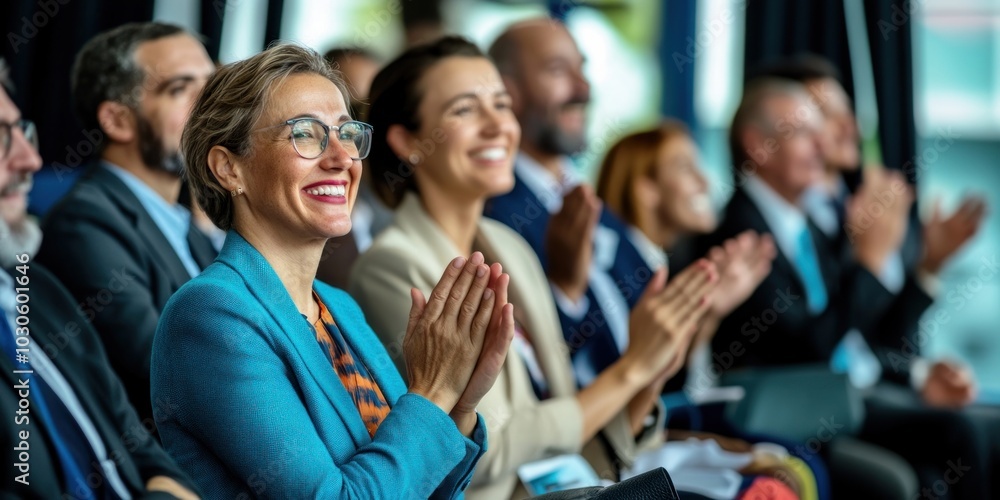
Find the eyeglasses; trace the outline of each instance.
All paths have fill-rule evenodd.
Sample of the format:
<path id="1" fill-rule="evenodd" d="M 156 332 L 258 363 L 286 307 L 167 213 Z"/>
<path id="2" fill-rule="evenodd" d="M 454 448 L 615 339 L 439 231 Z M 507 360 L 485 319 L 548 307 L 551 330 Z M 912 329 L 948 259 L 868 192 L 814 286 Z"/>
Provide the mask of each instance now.
<path id="1" fill-rule="evenodd" d="M 4 122 L 0 122 L 0 159 L 6 158 L 10 153 L 13 143 L 13 133 L 15 128 L 19 128 L 30 145 L 37 150 L 38 146 L 38 138 L 35 124 L 29 120 L 21 119 L 12 123 Z"/>
<path id="2" fill-rule="evenodd" d="M 336 126 L 329 126 L 316 118 L 294 118 L 268 128 L 287 126 L 291 127 L 290 139 L 296 152 L 305 159 L 314 159 L 320 156 L 328 146 L 331 131 L 335 131 L 337 139 L 341 145 L 349 154 L 353 160 L 364 160 L 368 155 L 371 148 L 373 129 L 371 125 L 358 121 L 348 121 Z"/>

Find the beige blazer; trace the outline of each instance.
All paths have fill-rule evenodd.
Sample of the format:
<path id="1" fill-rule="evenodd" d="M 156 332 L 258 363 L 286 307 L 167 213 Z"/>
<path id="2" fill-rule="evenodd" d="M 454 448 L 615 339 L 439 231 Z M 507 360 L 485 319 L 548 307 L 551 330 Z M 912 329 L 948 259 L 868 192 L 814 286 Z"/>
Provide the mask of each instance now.
<path id="1" fill-rule="evenodd" d="M 576 391 L 567 347 L 563 339 L 548 282 L 534 252 L 522 238 L 503 224 L 484 217 L 479 222 L 473 249 L 482 252 L 488 262 L 498 261 L 510 276 L 509 299 L 518 311 L 517 317 L 531 337 L 536 356 L 546 376 L 552 397 L 540 402 L 534 394 L 526 366 L 514 348 L 509 351 L 505 365 L 494 387 L 477 407 L 488 427 L 488 450 L 478 465 L 467 495 L 471 499 L 503 499 L 527 497 L 516 475 L 517 467 L 528 462 L 559 454 L 582 452 L 602 477 L 613 480 L 617 478 L 618 464 L 631 465 L 638 449 L 662 443 L 661 432 L 652 432 L 637 443 L 624 413 L 618 415 L 590 442 L 581 451 L 582 413 L 575 397 Z M 409 194 L 397 209 L 395 220 L 357 261 L 351 274 L 350 292 L 362 307 L 368 322 L 383 342 L 405 377 L 401 350 L 410 307 L 409 288 L 416 287 L 428 295 L 449 262 L 461 253 L 423 208 L 417 195 Z M 660 421 L 655 428 L 662 429 L 663 408 L 659 408 Z"/>

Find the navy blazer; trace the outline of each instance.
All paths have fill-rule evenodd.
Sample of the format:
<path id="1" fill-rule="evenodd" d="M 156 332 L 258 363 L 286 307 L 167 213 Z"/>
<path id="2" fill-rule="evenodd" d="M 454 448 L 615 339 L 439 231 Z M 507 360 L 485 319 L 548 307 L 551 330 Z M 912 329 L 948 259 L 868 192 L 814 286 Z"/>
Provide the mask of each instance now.
<path id="1" fill-rule="evenodd" d="M 574 367 L 584 364 L 598 374 L 616 361 L 621 355 L 603 310 L 592 289 L 588 287 L 586 294 L 590 307 L 582 319 L 570 317 L 559 307 L 559 318 L 564 336 L 570 348 Z M 505 224 L 520 234 L 530 245 L 537 255 L 544 269 L 548 271 L 549 256 L 545 247 L 546 233 L 551 216 L 540 200 L 515 173 L 515 185 L 509 193 L 493 198 L 486 203 L 484 214 Z M 652 276 L 652 272 L 629 238 L 626 225 L 602 205 L 599 225 L 614 233 L 617 237 L 612 265 L 607 270 L 630 309 L 634 307 Z"/>
<path id="2" fill-rule="evenodd" d="M 356 302 L 343 291 L 315 281 L 315 290 L 329 309 L 355 355 L 368 368 L 392 408 L 374 436 L 370 437 L 355 405 L 284 286 L 264 257 L 236 232 L 230 231 L 217 261 L 188 283 L 169 300 L 160 321 L 152 351 L 152 395 L 169 402 L 171 411 L 156 415 L 164 446 L 209 498 L 232 498 L 238 495 L 301 498 L 460 498 L 486 448 L 485 426 L 480 418 L 471 441 L 463 436 L 448 415 L 422 396 L 409 393 L 382 344 L 368 326 Z"/>

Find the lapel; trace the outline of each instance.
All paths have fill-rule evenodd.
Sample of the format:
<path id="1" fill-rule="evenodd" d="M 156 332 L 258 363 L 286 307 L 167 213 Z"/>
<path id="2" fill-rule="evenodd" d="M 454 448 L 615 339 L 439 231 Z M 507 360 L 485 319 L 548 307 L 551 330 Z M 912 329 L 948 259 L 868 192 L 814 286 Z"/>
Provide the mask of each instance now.
<path id="1" fill-rule="evenodd" d="M 217 252 L 213 247 L 211 242 L 194 224 L 190 224 L 187 237 L 187 241 L 193 258 L 202 271 L 211 264 L 217 256 Z"/>
<path id="2" fill-rule="evenodd" d="M 520 311 L 517 315 L 523 326 L 530 334 L 538 359 L 544 371 L 553 396 L 565 396 L 575 394 L 575 383 L 568 367 L 568 355 L 547 283 L 535 256 L 528 247 L 524 253 L 516 250 L 522 247 L 507 240 L 517 236 L 509 233 L 497 223 L 482 217 L 478 223 L 474 249 L 482 252 L 488 261 L 500 262 L 506 272 L 511 275 L 508 300 Z M 429 262 L 438 274 L 451 259 L 460 254 L 437 224 L 422 207 L 417 196 L 410 193 L 404 200 L 397 212 L 396 227 L 408 234 L 408 240 L 415 243 L 414 251 L 428 257 L 420 262 Z M 509 386 L 516 385 L 511 376 L 515 373 L 527 373 L 522 361 L 512 348 L 507 355 L 508 370 L 506 374 Z M 535 259 L 534 266 L 529 259 Z"/>
<path id="3" fill-rule="evenodd" d="M 503 222 L 528 241 L 536 251 L 544 266 L 545 258 L 544 239 L 550 215 L 542 201 L 527 185 L 518 175 L 515 169 L 514 177 L 515 181 L 514 186 L 510 192 L 486 201 L 484 209 L 485 215 Z"/>
<path id="4" fill-rule="evenodd" d="M 746 223 L 740 224 L 740 232 L 747 229 L 751 229 L 761 234 L 771 234 L 771 230 L 760 211 L 749 197 L 740 189 L 736 189 L 730 202 L 728 216 L 742 219 Z M 804 296 L 805 286 L 801 279 L 797 270 L 794 265 L 783 252 L 779 246 L 775 245 L 777 250 L 775 259 L 772 263 L 772 270 L 770 275 L 781 281 L 791 282 L 791 286 Z M 821 245 L 817 242 L 817 252 Z M 823 280 L 828 280 L 825 272 Z"/>
<path id="5" fill-rule="evenodd" d="M 166 238 L 146 211 L 139 200 L 131 191 L 117 176 L 99 163 L 92 173 L 91 180 L 98 189 L 102 190 L 115 205 L 126 214 L 133 223 L 136 232 L 145 246 L 148 254 L 152 256 L 158 267 L 169 279 L 173 290 L 177 289 L 191 278 L 188 272 Z"/>
<path id="6" fill-rule="evenodd" d="M 351 397 L 332 370 L 328 361 L 277 274 L 259 251 L 250 244 L 235 231 L 230 230 L 217 260 L 227 265 L 243 278 L 247 289 L 278 325 L 277 342 L 289 347 L 288 351 L 298 356 L 300 363 L 293 362 L 292 366 L 302 365 L 307 373 L 295 373 L 299 377 L 310 377 L 326 396 L 335 412 L 340 416 L 356 447 L 360 447 L 370 442 L 370 437 Z M 343 325 L 345 336 L 349 335 L 348 328 L 355 328 L 355 323 L 347 319 Z M 327 304 L 338 323 L 343 318 L 336 312 L 334 304 Z M 371 357 L 366 355 L 366 362 Z"/>
<path id="7" fill-rule="evenodd" d="M 827 294 L 831 302 L 837 294 L 839 287 L 839 273 L 841 268 L 840 263 L 844 251 L 849 250 L 845 248 L 835 248 L 828 244 L 828 242 L 822 230 L 807 216 L 806 219 L 816 250 L 816 255 L 823 279 Z"/>
<path id="8" fill-rule="evenodd" d="M 511 277 L 508 289 L 509 301 L 521 311 L 518 315 L 522 325 L 529 334 L 538 360 L 544 372 L 552 397 L 572 396 L 576 391 L 575 381 L 568 367 L 569 353 L 561 332 L 561 328 L 554 304 L 549 293 L 549 286 L 539 265 L 534 265 L 529 261 L 538 259 L 533 253 L 516 251 L 519 246 L 506 241 L 513 236 L 497 227 L 491 227 L 481 221 L 475 246 L 490 260 L 500 262 Z"/>

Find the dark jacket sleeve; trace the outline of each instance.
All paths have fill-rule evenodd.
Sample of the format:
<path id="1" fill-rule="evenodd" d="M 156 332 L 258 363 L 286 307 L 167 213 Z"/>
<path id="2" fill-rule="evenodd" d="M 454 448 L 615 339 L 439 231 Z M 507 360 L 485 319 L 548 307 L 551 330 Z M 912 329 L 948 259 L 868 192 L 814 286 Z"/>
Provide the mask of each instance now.
<path id="1" fill-rule="evenodd" d="M 146 481 L 155 476 L 170 477 L 193 491 L 197 491 L 193 483 L 179 468 L 149 433 L 130 404 L 120 380 L 111 369 L 101 343 L 86 318 L 76 308 L 72 298 L 52 275 L 39 264 L 31 264 L 33 303 L 40 314 L 59 317 L 56 324 L 62 326 L 62 330 L 45 331 L 44 335 L 34 337 L 74 387 L 82 403 L 89 411 L 89 416 L 99 428 L 109 430 L 102 433 L 110 458 L 116 461 L 124 475 L 133 466 L 142 480 L 134 494 L 142 494 Z"/>
<path id="2" fill-rule="evenodd" d="M 923 314 L 933 303 L 931 296 L 925 291 L 916 278 L 911 275 L 906 278 L 904 286 L 878 323 L 868 341 L 879 358 L 883 368 L 883 377 L 894 382 L 908 386 L 910 385 L 910 366 L 914 359 L 920 355 L 920 342 L 917 337 L 919 330 L 919 321 Z"/>
<path id="3" fill-rule="evenodd" d="M 114 229 L 125 222 L 100 221 L 89 215 L 73 215 L 66 211 L 59 218 L 47 221 L 45 229 L 45 240 L 37 260 L 59 277 L 74 299 L 73 308 L 80 311 L 93 326 L 106 349 L 111 368 L 126 382 L 132 401 L 145 416 L 152 410 L 141 405 L 149 401 L 150 356 L 160 308 L 155 302 L 151 290 L 154 285 L 146 264 L 138 261 L 136 256 L 142 253 L 134 247 L 134 240 Z"/>

